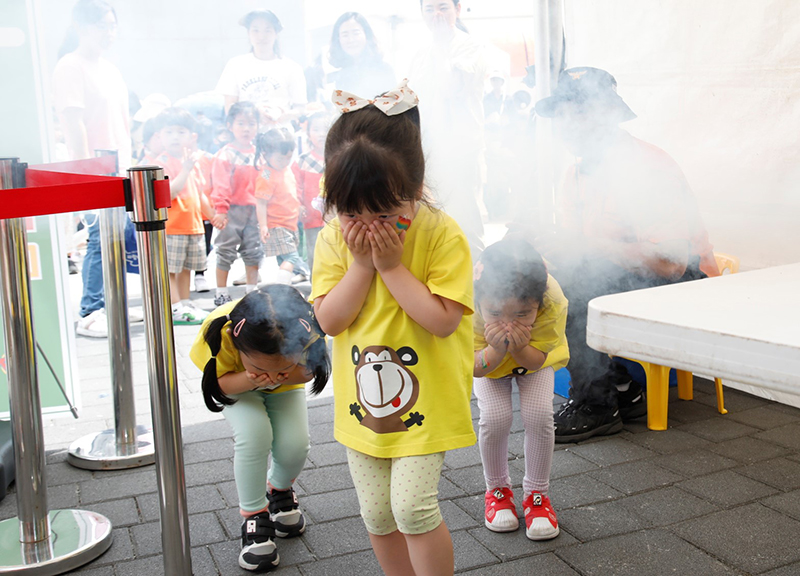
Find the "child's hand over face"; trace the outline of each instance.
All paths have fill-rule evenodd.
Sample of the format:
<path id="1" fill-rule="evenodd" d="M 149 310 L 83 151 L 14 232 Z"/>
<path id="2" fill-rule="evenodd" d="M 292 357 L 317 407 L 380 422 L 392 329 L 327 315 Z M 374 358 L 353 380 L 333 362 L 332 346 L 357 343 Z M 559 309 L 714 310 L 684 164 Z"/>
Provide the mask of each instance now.
<path id="1" fill-rule="evenodd" d="M 380 220 L 376 220 L 371 223 L 369 233 L 369 239 L 372 249 L 372 257 L 375 268 L 380 272 L 390 271 L 400 265 L 403 252 L 406 231 L 402 231 L 398 236 L 394 225 Z"/>
<path id="2" fill-rule="evenodd" d="M 504 356 L 508 349 L 507 332 L 505 323 L 498 321 L 485 324 L 484 336 L 488 345 L 499 353 L 500 353 Z"/>
<path id="3" fill-rule="evenodd" d="M 252 389 L 256 389 L 273 384 L 269 377 L 267 373 L 257 374 L 253 373 L 249 371 L 246 371 L 246 375 L 248 379 L 252 385 Z"/>
<path id="4" fill-rule="evenodd" d="M 512 354 L 520 351 L 529 344 L 531 336 L 531 331 L 532 327 L 524 325 L 516 321 L 506 324 L 506 331 L 508 342 L 508 349 Z"/>
<path id="5" fill-rule="evenodd" d="M 368 228 L 364 223 L 357 220 L 352 220 L 345 225 L 342 231 L 344 240 L 348 248 L 353 255 L 355 262 L 365 268 L 372 270 L 374 269 L 371 246 L 368 237 Z"/>

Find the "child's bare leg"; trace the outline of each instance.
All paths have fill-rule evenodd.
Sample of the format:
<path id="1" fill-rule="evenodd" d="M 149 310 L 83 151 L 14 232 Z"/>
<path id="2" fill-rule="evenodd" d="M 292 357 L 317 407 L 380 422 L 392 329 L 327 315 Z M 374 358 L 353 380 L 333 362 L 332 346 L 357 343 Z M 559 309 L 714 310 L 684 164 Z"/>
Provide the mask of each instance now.
<path id="1" fill-rule="evenodd" d="M 181 300 L 186 300 L 190 299 L 191 270 L 185 269 L 176 275 L 178 292 Z"/>
<path id="2" fill-rule="evenodd" d="M 389 534 L 380 536 L 369 534 L 373 550 L 385 575 L 388 576 L 416 576 L 410 559 L 405 536 L 397 530 Z"/>
<path id="3" fill-rule="evenodd" d="M 169 277 L 171 304 L 175 304 L 179 303 L 181 299 L 180 294 L 177 277 L 178 275 L 174 273 L 170 273 Z"/>
<path id="4" fill-rule="evenodd" d="M 223 270 L 217 267 L 216 272 L 216 281 L 217 287 L 221 288 L 225 288 L 227 285 L 228 276 L 229 272 L 228 270 Z"/>
<path id="5" fill-rule="evenodd" d="M 249 285 L 256 285 L 258 282 L 258 266 L 246 266 L 246 283 Z"/>
<path id="6" fill-rule="evenodd" d="M 449 576 L 454 574 L 454 557 L 452 540 L 447 527 L 443 521 L 437 528 L 424 534 L 414 535 L 404 535 L 407 544 L 408 552 L 415 576 Z"/>

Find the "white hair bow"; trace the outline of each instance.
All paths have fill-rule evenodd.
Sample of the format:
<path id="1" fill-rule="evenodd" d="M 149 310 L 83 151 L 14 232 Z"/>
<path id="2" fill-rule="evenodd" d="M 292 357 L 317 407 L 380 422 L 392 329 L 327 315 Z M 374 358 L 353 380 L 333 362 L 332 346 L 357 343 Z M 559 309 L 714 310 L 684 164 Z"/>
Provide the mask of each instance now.
<path id="1" fill-rule="evenodd" d="M 388 116 L 400 114 L 417 106 L 419 100 L 417 96 L 408 86 L 408 80 L 404 79 L 395 89 L 388 91 L 373 99 L 365 99 L 343 90 L 333 90 L 332 101 L 342 114 L 352 112 L 373 104 Z"/>

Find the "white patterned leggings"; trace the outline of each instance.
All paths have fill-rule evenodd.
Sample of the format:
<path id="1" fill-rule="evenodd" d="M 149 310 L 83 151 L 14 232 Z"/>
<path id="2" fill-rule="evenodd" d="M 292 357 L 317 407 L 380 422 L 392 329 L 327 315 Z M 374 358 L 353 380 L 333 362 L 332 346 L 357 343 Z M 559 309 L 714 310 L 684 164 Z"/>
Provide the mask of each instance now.
<path id="1" fill-rule="evenodd" d="M 512 488 L 508 465 L 508 441 L 512 423 L 512 381 L 516 379 L 520 398 L 520 411 L 525 432 L 524 439 L 525 475 L 523 481 L 523 493 L 540 492 L 547 495 L 554 445 L 553 399 L 554 372 L 550 367 L 520 376 L 496 378 L 474 378 L 474 390 L 480 410 L 479 445 L 487 490 L 502 487 Z"/>

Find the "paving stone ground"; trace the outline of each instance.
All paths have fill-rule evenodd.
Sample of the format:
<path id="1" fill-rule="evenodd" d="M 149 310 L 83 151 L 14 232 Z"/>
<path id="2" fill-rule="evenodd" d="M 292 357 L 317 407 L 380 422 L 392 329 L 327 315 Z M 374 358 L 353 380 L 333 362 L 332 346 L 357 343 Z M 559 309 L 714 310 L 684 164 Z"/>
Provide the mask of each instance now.
<path id="1" fill-rule="evenodd" d="M 522 532 L 495 534 L 483 527 L 483 480 L 477 445 L 447 453 L 440 487 L 442 512 L 452 533 L 457 574 L 484 575 L 590 576 L 743 575 L 787 576 L 800 574 L 800 410 L 725 388 L 727 416 L 716 413 L 713 383 L 696 379 L 694 401 L 681 401 L 671 390 L 668 431 L 648 431 L 644 420 L 629 422 L 619 434 L 555 448 L 550 493 L 561 523 L 561 536 L 549 542 L 530 542 Z M 107 553 L 73 573 L 90 576 L 163 575 L 156 474 L 153 466 L 117 472 L 93 472 L 72 468 L 66 461 L 66 449 L 75 438 L 113 426 L 106 341 L 79 338 L 79 367 L 82 391 L 81 418 L 45 417 L 49 508 L 83 508 L 108 516 L 114 527 L 114 543 Z M 233 477 L 231 432 L 225 421 L 205 409 L 199 387 L 200 373 L 187 358 L 197 327 L 175 327 L 193 567 L 195 576 L 245 574 L 238 566 L 240 520 Z M 333 441 L 333 398 L 325 397 L 309 401 L 312 447 L 306 467 L 297 480 L 297 491 L 309 525 L 302 538 L 278 541 L 282 565 L 274 574 L 312 576 L 381 573 L 361 521 L 342 446 Z M 149 426 L 149 394 L 146 377 L 144 336 L 141 325 L 132 329 L 137 422 Z M 517 399 L 509 456 L 514 486 L 520 500 L 523 471 L 521 426 Z M 0 520 L 16 516 L 16 496 L 14 486 L 0 505 Z M 478 410 L 473 400 L 476 429 Z"/>

